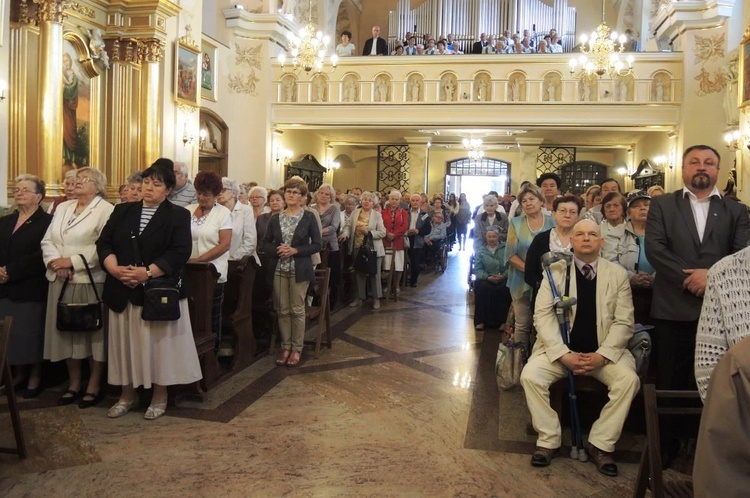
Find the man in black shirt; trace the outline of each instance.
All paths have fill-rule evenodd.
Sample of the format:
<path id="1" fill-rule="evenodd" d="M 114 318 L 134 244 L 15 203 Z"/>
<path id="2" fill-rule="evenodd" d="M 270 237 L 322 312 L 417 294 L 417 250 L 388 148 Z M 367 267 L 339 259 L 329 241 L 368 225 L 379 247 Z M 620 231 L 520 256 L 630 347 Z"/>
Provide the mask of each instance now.
<path id="1" fill-rule="evenodd" d="M 577 299 L 577 304 L 571 308 L 569 319 L 571 330 L 568 344 L 563 340 L 555 311 L 553 294 L 546 273 L 537 297 L 534 321 L 538 336 L 531 356 L 521 375 L 521 380 L 534 427 L 538 433 L 537 448 L 532 457 L 532 466 L 546 466 L 557 453 L 561 444 L 561 427 L 556 412 L 549 406 L 549 386 L 572 371 L 575 376 L 592 376 L 609 388 L 609 401 L 590 430 L 588 452 L 600 472 L 609 476 L 617 476 L 617 467 L 612 456 L 632 401 L 640 386 L 633 356 L 627 348 L 628 340 L 632 337 L 634 325 L 632 296 L 627 273 L 622 267 L 598 257 L 603 241 L 598 224 L 590 220 L 582 220 L 575 225 L 570 239 L 574 256 L 570 267 L 563 260 L 552 264 L 551 269 L 558 293 Z"/>

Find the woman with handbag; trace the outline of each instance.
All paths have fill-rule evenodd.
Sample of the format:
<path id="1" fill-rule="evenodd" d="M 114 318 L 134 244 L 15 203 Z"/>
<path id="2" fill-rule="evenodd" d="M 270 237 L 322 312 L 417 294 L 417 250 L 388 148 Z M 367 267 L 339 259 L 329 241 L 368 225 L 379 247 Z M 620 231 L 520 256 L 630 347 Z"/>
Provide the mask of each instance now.
<path id="1" fill-rule="evenodd" d="M 265 252 L 271 256 L 269 276 L 273 278 L 273 299 L 278 318 L 278 326 L 282 341 L 282 354 L 276 361 L 277 365 L 297 366 L 301 359 L 305 329 L 305 302 L 309 283 L 315 279 L 314 269 L 311 256 L 321 251 L 322 243 L 317 219 L 314 214 L 304 208 L 303 197 L 307 195 L 307 184 L 300 179 L 292 178 L 284 183 L 284 190 L 286 209 L 272 217 L 262 243 Z"/>
<path id="2" fill-rule="evenodd" d="M 122 417 L 136 404 L 136 387 L 153 388 L 152 400 L 144 418 L 151 420 L 161 417 L 167 409 L 167 385 L 188 384 L 200 380 L 202 376 L 192 331 L 187 300 L 187 285 L 179 285 L 182 269 L 190 256 L 192 245 L 189 211 L 173 204 L 166 198 L 176 184 L 172 160 L 161 158 L 143 173 L 143 201 L 116 205 L 96 244 L 99 258 L 107 274 L 102 298 L 109 309 L 108 383 L 122 387 L 121 399 L 107 412 L 110 418 Z M 177 308 L 179 319 L 152 321 L 152 300 L 146 300 L 146 287 L 157 281 L 179 293 Z M 173 305 L 173 299 L 167 299 L 167 306 Z"/>
<path id="3" fill-rule="evenodd" d="M 383 223 L 386 228 L 386 237 L 383 239 L 384 249 L 391 249 L 385 253 L 384 266 L 390 272 L 389 285 L 385 293 L 388 296 L 393 296 L 394 300 L 398 300 L 400 292 L 399 281 L 404 270 L 405 254 L 404 237 L 409 227 L 409 213 L 400 206 L 402 195 L 400 191 L 394 189 L 390 192 L 387 203 L 384 207 L 382 214 L 383 219 Z"/>
<path id="4" fill-rule="evenodd" d="M 58 401 L 58 405 L 68 405 L 80 400 L 79 408 L 87 408 L 95 405 L 103 398 L 104 392 L 101 385 L 106 359 L 105 335 L 107 331 L 102 322 L 101 296 L 106 275 L 101 267 L 96 249 L 96 241 L 115 207 L 105 200 L 107 180 L 104 174 L 93 168 L 80 168 L 74 180 L 76 199 L 65 202 L 59 205 L 41 244 L 49 287 L 47 301 L 44 358 L 54 362 L 65 360 L 69 377 L 68 389 Z M 72 303 L 96 304 L 99 309 L 89 309 L 79 306 L 70 307 L 80 313 L 98 313 L 99 328 L 95 330 L 75 330 L 75 325 L 60 323 L 62 330 L 58 329 L 58 322 L 73 318 L 66 315 L 58 316 L 58 307 Z M 89 360 L 90 376 L 86 389 L 82 390 L 81 365 L 82 360 Z"/>
<path id="5" fill-rule="evenodd" d="M 319 188 L 316 194 L 316 203 L 310 207 L 316 209 L 319 214 L 322 227 L 322 234 L 323 248 L 328 247 L 329 251 L 328 256 L 327 267 L 331 269 L 330 278 L 330 284 L 329 303 L 331 308 L 336 304 L 338 295 L 338 285 L 340 277 L 340 253 L 338 241 L 338 232 L 341 220 L 340 219 L 341 213 L 337 206 L 332 203 L 335 198 L 335 189 L 329 184 L 324 183 Z"/>
<path id="6" fill-rule="evenodd" d="M 40 205 L 45 196 L 44 182 L 34 175 L 20 175 L 15 180 L 13 191 L 16 211 L 0 219 L 0 294 L 0 320 L 11 315 L 13 320 L 8 347 L 7 360 L 11 366 L 24 368 L 30 365 L 30 370 L 27 374 L 16 373 L 18 377 L 26 375 L 28 381 L 23 396 L 27 399 L 37 397 L 41 391 L 41 364 L 43 357 L 44 335 L 44 313 L 47 287 L 40 243 L 53 217 L 43 210 Z"/>
<path id="7" fill-rule="evenodd" d="M 232 214 L 227 208 L 217 202 L 223 189 L 223 184 L 220 176 L 211 170 L 204 170 L 197 174 L 194 181 L 196 192 L 197 202 L 186 207 L 191 214 L 192 251 L 189 262 L 212 263 L 220 275 L 215 287 L 212 305 L 212 331 L 217 337 L 215 350 L 219 350 L 221 339 L 221 328 L 222 320 L 221 315 L 224 292 L 224 286 L 227 280 L 229 255 L 233 231 L 232 222 Z"/>
<path id="8" fill-rule="evenodd" d="M 349 253 L 354 257 L 354 263 L 357 286 L 358 296 L 349 306 L 354 307 L 361 305 L 362 301 L 366 299 L 366 281 L 369 275 L 370 281 L 370 293 L 373 299 L 373 309 L 379 309 L 382 292 L 381 274 L 383 258 L 385 254 L 383 239 L 386 235 L 386 231 L 381 214 L 374 210 L 375 194 L 368 192 L 363 192 L 360 199 L 363 206 L 354 210 L 348 220 L 346 226 L 339 237 L 340 241 L 348 240 Z M 369 250 L 369 245 L 373 245 L 372 250 L 377 264 L 373 264 L 374 274 L 369 269 L 366 273 L 364 267 L 358 267 L 357 258 L 357 252 Z"/>

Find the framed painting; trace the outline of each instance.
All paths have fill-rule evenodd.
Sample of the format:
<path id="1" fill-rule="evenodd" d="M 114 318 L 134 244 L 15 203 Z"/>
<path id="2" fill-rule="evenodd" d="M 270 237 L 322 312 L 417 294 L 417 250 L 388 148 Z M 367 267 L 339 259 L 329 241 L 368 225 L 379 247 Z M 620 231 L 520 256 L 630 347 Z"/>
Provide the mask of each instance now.
<path id="1" fill-rule="evenodd" d="M 740 78 L 739 93 L 739 107 L 743 108 L 750 105 L 750 35 L 746 33 L 746 35 L 740 45 L 740 57 L 739 62 L 740 66 L 739 71 Z"/>
<path id="2" fill-rule="evenodd" d="M 199 107 L 199 90 L 201 75 L 200 50 L 192 46 L 179 42 L 176 44 L 175 71 L 175 99 L 179 103 L 195 107 Z"/>
<path id="3" fill-rule="evenodd" d="M 63 134 L 63 163 L 65 167 L 74 169 L 90 166 L 91 160 L 92 133 L 95 133 L 96 123 L 92 123 L 92 117 L 96 103 L 94 77 L 99 76 L 90 56 L 86 42 L 79 35 L 69 32 L 64 34 L 62 57 L 62 91 L 63 103 L 62 112 Z"/>
<path id="4" fill-rule="evenodd" d="M 217 46 L 204 38 L 202 41 L 201 52 L 201 98 L 215 102 L 217 101 Z"/>

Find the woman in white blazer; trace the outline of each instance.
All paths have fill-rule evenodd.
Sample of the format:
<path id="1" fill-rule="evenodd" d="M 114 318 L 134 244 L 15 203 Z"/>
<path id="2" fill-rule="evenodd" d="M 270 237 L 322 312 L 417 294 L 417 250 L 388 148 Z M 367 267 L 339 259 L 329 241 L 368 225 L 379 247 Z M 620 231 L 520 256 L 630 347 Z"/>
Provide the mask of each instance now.
<path id="1" fill-rule="evenodd" d="M 106 323 L 100 330 L 92 332 L 62 332 L 56 329 L 57 315 L 57 304 L 65 279 L 69 280 L 62 302 L 95 303 L 96 297 L 84 265 L 83 256 L 88 264 L 97 290 L 101 299 L 105 274 L 99 262 L 95 243 L 114 208 L 104 197 L 106 193 L 106 176 L 95 168 L 79 168 L 74 182 L 77 199 L 60 204 L 41 244 L 49 282 L 45 332 L 44 358 L 53 361 L 66 360 L 70 380 L 68 389 L 58 401 L 58 405 L 67 405 L 79 401 L 80 409 L 96 405 L 103 398 L 104 390 L 101 385 L 106 359 Z M 91 373 L 86 390 L 82 389 L 81 362 L 84 358 L 89 360 Z"/>
<path id="2" fill-rule="evenodd" d="M 350 254 L 355 254 L 357 249 L 362 245 L 368 233 L 372 235 L 373 245 L 378 257 L 377 266 L 377 272 L 374 276 L 370 276 L 370 293 L 373 299 L 373 309 L 379 309 L 382 295 L 381 273 L 383 260 L 385 253 L 382 239 L 386 236 L 386 231 L 381 214 L 374 209 L 375 201 L 375 195 L 370 192 L 364 192 L 360 198 L 362 207 L 355 209 L 348 218 L 345 226 L 339 238 L 343 241 L 348 239 L 348 249 Z M 349 305 L 353 307 L 359 306 L 366 297 L 366 280 L 369 275 L 355 270 L 358 294 L 358 298 Z"/>

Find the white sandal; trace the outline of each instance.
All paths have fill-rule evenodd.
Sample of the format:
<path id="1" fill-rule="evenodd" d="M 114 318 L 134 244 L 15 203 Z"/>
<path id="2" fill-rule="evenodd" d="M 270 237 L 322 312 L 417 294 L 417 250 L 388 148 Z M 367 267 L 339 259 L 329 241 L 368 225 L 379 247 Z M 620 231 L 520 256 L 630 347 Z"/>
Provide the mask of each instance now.
<path id="1" fill-rule="evenodd" d="M 134 399 L 128 402 L 119 401 L 113 406 L 108 410 L 107 416 L 110 418 L 118 418 L 123 416 L 127 414 L 131 409 L 135 403 L 137 399 Z"/>
<path id="2" fill-rule="evenodd" d="M 144 419 L 149 420 L 154 420 L 159 418 L 165 414 L 167 405 L 167 402 L 162 402 L 164 403 L 153 404 L 149 406 L 144 416 Z"/>

